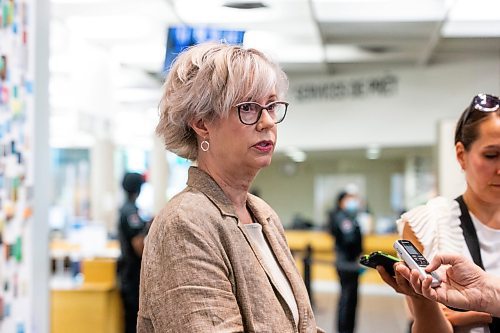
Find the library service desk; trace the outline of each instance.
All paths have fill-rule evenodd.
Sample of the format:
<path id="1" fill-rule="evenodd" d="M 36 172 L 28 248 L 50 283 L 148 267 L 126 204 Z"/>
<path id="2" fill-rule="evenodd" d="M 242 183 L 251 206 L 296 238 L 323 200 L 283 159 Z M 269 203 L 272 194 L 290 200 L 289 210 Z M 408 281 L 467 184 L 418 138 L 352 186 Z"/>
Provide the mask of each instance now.
<path id="1" fill-rule="evenodd" d="M 119 333 L 123 332 L 123 314 L 120 295 L 116 282 L 116 249 L 117 245 L 114 241 L 108 244 L 108 251 L 101 257 L 84 258 L 76 262 L 71 261 L 71 257 L 75 258 L 79 247 L 59 241 L 51 243 L 51 252 L 55 270 L 51 280 L 51 333 Z"/>
<path id="2" fill-rule="evenodd" d="M 334 246 L 334 238 L 328 233 L 324 231 L 306 230 L 286 230 L 286 237 L 290 248 L 296 260 L 296 264 L 302 275 L 304 270 L 303 260 L 307 246 L 310 246 L 312 251 L 311 278 L 312 281 L 337 281 L 338 279 L 335 269 L 334 263 L 335 259 Z M 392 246 L 395 240 L 399 239 L 399 235 L 390 233 L 392 234 L 369 234 L 363 236 L 363 253 L 366 254 L 376 251 L 381 251 L 395 256 L 396 252 Z M 375 269 L 366 269 L 361 277 L 360 283 L 384 283 Z"/>

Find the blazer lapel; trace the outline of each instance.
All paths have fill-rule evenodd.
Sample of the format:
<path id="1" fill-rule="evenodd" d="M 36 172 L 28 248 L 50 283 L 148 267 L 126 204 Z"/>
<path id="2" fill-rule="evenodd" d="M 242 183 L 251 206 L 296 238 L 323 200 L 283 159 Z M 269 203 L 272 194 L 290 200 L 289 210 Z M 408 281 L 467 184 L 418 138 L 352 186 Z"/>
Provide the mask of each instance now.
<path id="1" fill-rule="evenodd" d="M 275 287 L 277 287 L 276 286 L 272 278 L 272 276 L 264 263 L 263 259 L 260 252 L 256 247 L 256 246 L 249 235 L 244 226 L 239 220 L 238 222 L 238 226 L 252 250 L 258 261 L 260 265 L 263 269 Z"/>
<path id="2" fill-rule="evenodd" d="M 276 236 L 278 232 L 271 223 L 266 222 L 263 226 L 263 231 L 265 236 L 268 241 L 271 248 L 276 257 L 278 263 L 282 269 L 290 284 L 297 304 L 300 319 L 299 322 L 299 327 L 303 326 L 302 322 L 308 307 L 309 299 L 302 280 L 299 274 L 293 274 L 293 272 L 297 270 L 295 264 L 287 254 L 288 252 L 286 243 L 282 244 Z"/>
<path id="3" fill-rule="evenodd" d="M 301 328 L 306 326 L 308 310 L 310 307 L 309 302 L 309 298 L 300 274 L 297 274 L 297 269 L 294 260 L 289 251 L 287 243 L 279 237 L 280 233 L 273 224 L 280 223 L 279 221 L 271 222 L 273 218 L 273 213 L 267 206 L 261 207 L 256 200 L 249 200 L 248 203 L 253 212 L 258 223 L 262 225 L 263 234 L 276 258 L 278 264 L 283 271 L 290 285 L 296 301 L 299 313 L 299 332 L 303 331 Z M 278 290 L 274 281 L 270 278 L 276 290 Z M 269 275 L 268 271 L 265 272 Z"/>

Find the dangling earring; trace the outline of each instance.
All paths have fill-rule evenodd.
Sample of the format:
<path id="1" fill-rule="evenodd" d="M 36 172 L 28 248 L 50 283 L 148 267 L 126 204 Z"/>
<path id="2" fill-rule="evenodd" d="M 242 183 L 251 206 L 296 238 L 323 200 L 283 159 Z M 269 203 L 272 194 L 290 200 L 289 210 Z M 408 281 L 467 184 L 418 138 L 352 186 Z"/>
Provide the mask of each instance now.
<path id="1" fill-rule="evenodd" d="M 200 145 L 201 150 L 205 152 L 207 152 L 209 150 L 210 144 L 208 141 L 204 140 L 203 140 Z"/>

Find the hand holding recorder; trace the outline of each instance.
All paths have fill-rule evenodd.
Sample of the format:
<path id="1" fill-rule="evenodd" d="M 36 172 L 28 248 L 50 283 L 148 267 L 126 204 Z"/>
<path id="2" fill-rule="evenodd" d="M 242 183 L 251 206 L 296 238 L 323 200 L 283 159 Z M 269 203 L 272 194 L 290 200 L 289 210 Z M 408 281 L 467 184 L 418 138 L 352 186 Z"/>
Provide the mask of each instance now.
<path id="1" fill-rule="evenodd" d="M 430 274 L 426 273 L 425 268 L 428 263 L 418 249 L 410 242 L 406 240 L 395 241 L 394 246 L 399 255 L 403 260 L 384 253 L 380 251 L 373 252 L 370 254 L 365 255 L 360 258 L 360 263 L 369 267 L 376 268 L 383 280 L 397 292 L 403 294 L 413 297 L 424 298 L 418 290 L 410 283 L 411 269 L 414 268 L 417 274 L 416 279 L 420 281 L 427 276 L 432 277 L 432 283 L 434 286 L 439 285 L 441 279 L 436 273 Z"/>
<path id="2" fill-rule="evenodd" d="M 414 245 L 408 240 L 397 240 L 393 245 L 399 255 L 409 268 L 413 270 L 417 270 L 420 276 L 421 280 L 426 279 L 429 274 L 432 278 L 430 286 L 434 288 L 440 285 L 441 279 L 437 273 L 432 271 L 433 272 L 428 273 L 425 268 L 430 264 L 426 259 Z"/>
<path id="3" fill-rule="evenodd" d="M 440 286 L 436 288 L 431 287 L 430 279 L 420 281 L 410 278 L 410 282 L 415 290 L 420 289 L 423 296 L 427 298 L 444 304 L 450 306 L 467 310 L 482 311 L 487 312 L 495 316 L 500 316 L 500 278 L 493 277 L 484 271 L 478 266 L 471 261 L 456 254 L 437 254 L 425 271 L 435 270 L 442 265 L 449 265 L 442 275 L 442 282 Z"/>
<path id="4" fill-rule="evenodd" d="M 400 257 L 410 269 L 414 269 L 418 271 L 423 281 L 429 274 L 432 278 L 431 286 L 435 287 L 440 284 L 441 280 L 437 273 L 434 272 L 428 273 L 424 269 L 430 264 L 415 246 L 409 240 L 397 240 L 393 245 Z M 389 275 L 395 277 L 394 264 L 402 260 L 380 251 L 376 251 L 369 254 L 365 255 L 360 258 L 360 263 L 365 266 L 375 268 L 378 266 L 382 266 Z"/>

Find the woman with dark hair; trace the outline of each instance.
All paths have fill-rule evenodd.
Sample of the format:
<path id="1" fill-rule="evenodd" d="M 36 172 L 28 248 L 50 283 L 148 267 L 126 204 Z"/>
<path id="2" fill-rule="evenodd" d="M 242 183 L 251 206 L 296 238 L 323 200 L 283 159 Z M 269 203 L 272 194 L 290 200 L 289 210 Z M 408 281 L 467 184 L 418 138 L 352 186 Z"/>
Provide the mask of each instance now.
<path id="1" fill-rule="evenodd" d="M 336 206 L 329 214 L 329 219 L 328 223 L 330 232 L 335 239 L 336 270 L 340 281 L 341 290 L 337 310 L 337 325 L 339 333 L 353 333 L 355 325 L 360 267 L 358 263 L 362 250 L 362 238 L 360 226 L 357 220 L 357 216 L 360 203 L 358 197 L 354 194 L 343 191 L 338 194 L 336 202 Z"/>
<path id="2" fill-rule="evenodd" d="M 403 238 L 411 240 L 430 261 L 438 252 L 459 254 L 473 261 L 491 275 L 500 276 L 500 99 L 494 95 L 480 94 L 474 97 L 471 103 L 458 120 L 455 133 L 455 147 L 456 157 L 464 173 L 467 185 L 464 194 L 453 200 L 442 197 L 432 199 L 424 205 L 415 208 L 404 214 L 398 222 L 398 227 Z M 412 332 L 443 332 L 489 333 L 500 332 L 499 320 L 487 313 L 472 311 L 463 312 L 445 307 L 420 295 L 409 283 L 399 271 L 393 279 L 380 266 L 378 269 L 383 279 L 397 291 L 407 295 L 407 299 L 414 321 Z"/>

